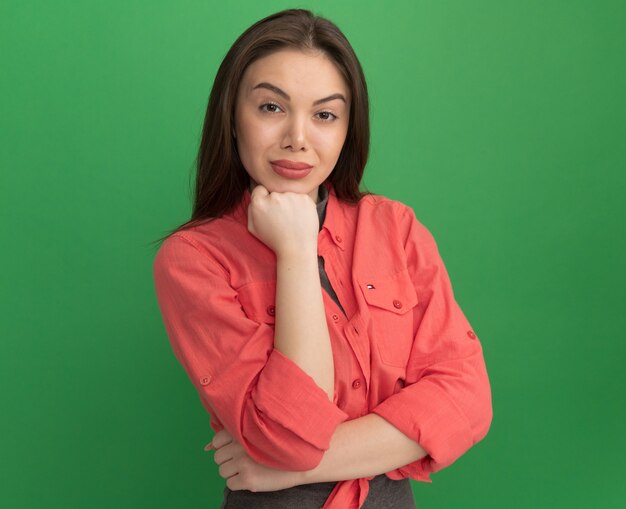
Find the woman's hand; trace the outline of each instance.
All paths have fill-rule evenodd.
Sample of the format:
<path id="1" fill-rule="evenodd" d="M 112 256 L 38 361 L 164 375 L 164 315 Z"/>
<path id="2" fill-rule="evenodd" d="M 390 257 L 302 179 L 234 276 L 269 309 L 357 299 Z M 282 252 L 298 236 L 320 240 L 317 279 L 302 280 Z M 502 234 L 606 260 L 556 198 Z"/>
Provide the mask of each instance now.
<path id="1" fill-rule="evenodd" d="M 319 228 L 319 221 L 315 203 L 308 194 L 289 192 L 280 193 L 276 192 L 270 193 L 263 185 L 257 185 L 251 193 L 251 200 L 248 210 L 248 229 L 251 233 L 274 251 L 277 256 L 281 255 L 298 254 L 310 250 L 315 253 L 317 252 L 317 239 Z"/>
<path id="2" fill-rule="evenodd" d="M 274 491 L 289 488 L 301 484 L 301 473 L 274 469 L 261 465 L 250 458 L 243 448 L 225 429 L 215 434 L 211 443 L 207 444 L 205 451 L 215 448 L 214 459 L 219 466 L 219 473 L 226 481 L 227 486 L 231 491 L 246 490 L 254 492 Z"/>

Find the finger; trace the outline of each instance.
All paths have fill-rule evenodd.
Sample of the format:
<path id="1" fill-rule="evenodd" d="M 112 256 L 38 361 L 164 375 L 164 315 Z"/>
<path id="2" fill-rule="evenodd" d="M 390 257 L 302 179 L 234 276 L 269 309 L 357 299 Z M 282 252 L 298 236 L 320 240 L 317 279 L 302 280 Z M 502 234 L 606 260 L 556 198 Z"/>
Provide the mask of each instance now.
<path id="1" fill-rule="evenodd" d="M 241 476 L 242 475 L 236 474 L 226 479 L 226 483 L 227 487 L 232 491 L 236 491 L 245 489 L 243 483 Z"/>
<path id="2" fill-rule="evenodd" d="M 204 451 L 208 451 L 216 449 L 212 442 L 210 442 L 204 446 Z"/>
<path id="3" fill-rule="evenodd" d="M 217 464 L 221 464 L 229 460 L 238 459 L 248 455 L 243 446 L 236 441 L 234 441 L 215 451 L 214 456 L 214 460 Z"/>
<path id="4" fill-rule="evenodd" d="M 215 449 L 219 449 L 227 445 L 233 441 L 233 436 L 226 430 L 224 429 L 215 434 L 212 440 L 212 443 Z"/>
<path id="5" fill-rule="evenodd" d="M 233 459 L 234 459 L 235 455 L 233 453 L 233 449 L 228 446 L 217 450 L 214 454 L 214 460 L 216 464 L 220 465 Z"/>
<path id="6" fill-rule="evenodd" d="M 252 199 L 266 197 L 269 193 L 267 189 L 262 185 L 260 184 L 255 187 L 254 188 L 251 193 L 251 197 Z"/>
<path id="7" fill-rule="evenodd" d="M 219 474 L 222 478 L 227 479 L 239 473 L 236 465 L 234 461 L 227 461 L 219 466 L 218 470 Z"/>

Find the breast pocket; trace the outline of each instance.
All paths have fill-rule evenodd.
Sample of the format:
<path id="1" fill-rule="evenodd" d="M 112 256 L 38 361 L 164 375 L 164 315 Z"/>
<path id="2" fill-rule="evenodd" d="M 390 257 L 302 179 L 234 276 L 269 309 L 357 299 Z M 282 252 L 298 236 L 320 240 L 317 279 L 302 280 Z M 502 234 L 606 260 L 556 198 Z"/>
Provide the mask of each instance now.
<path id="1" fill-rule="evenodd" d="M 259 281 L 249 283 L 243 286 L 238 289 L 238 297 L 243 310 L 247 317 L 256 322 L 268 324 L 273 326 L 275 323 L 275 315 L 276 311 L 275 307 L 276 281 Z"/>
<path id="2" fill-rule="evenodd" d="M 363 278 L 358 282 L 367 303 L 370 316 L 373 339 L 383 363 L 396 367 L 406 367 L 413 341 L 413 313 L 411 312 L 418 302 L 417 295 L 409 274 L 406 269 L 394 275 Z"/>

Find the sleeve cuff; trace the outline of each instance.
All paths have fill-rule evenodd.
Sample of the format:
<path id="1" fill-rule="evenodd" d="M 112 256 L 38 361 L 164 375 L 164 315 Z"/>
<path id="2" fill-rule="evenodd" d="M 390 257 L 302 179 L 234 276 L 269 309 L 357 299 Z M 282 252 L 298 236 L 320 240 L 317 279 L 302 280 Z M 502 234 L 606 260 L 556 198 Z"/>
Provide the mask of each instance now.
<path id="1" fill-rule="evenodd" d="M 428 452 L 427 456 L 410 465 L 415 469 L 434 472 L 451 464 L 473 445 L 472 434 L 468 420 L 444 391 L 433 382 L 425 378 L 414 384 L 410 385 L 388 398 L 371 411 L 384 418 L 417 443 Z"/>
<path id="2" fill-rule="evenodd" d="M 328 396 L 317 384 L 314 379 L 289 358 L 274 348 L 270 355 L 257 384 L 253 390 L 252 396 L 258 409 L 269 416 L 274 420 L 320 450 L 327 450 L 330 446 L 330 441 L 338 425 L 348 419 L 348 415 L 329 400 Z"/>

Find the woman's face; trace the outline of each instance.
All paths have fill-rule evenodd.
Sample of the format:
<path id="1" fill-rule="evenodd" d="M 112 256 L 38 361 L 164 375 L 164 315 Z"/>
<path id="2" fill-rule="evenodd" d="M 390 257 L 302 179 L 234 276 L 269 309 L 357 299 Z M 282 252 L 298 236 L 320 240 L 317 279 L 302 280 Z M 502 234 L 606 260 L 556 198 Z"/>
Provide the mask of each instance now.
<path id="1" fill-rule="evenodd" d="M 321 52 L 311 53 L 293 49 L 284 49 L 253 62 L 245 71 L 238 92 L 235 110 L 235 128 L 237 145 L 240 158 L 254 185 L 261 184 L 271 192 L 288 192 L 307 193 L 317 203 L 319 185 L 324 182 L 335 166 L 345 140 L 348 128 L 350 101 L 349 90 L 335 64 Z M 303 170 L 286 168 L 293 163 L 303 163 L 311 167 Z"/>

